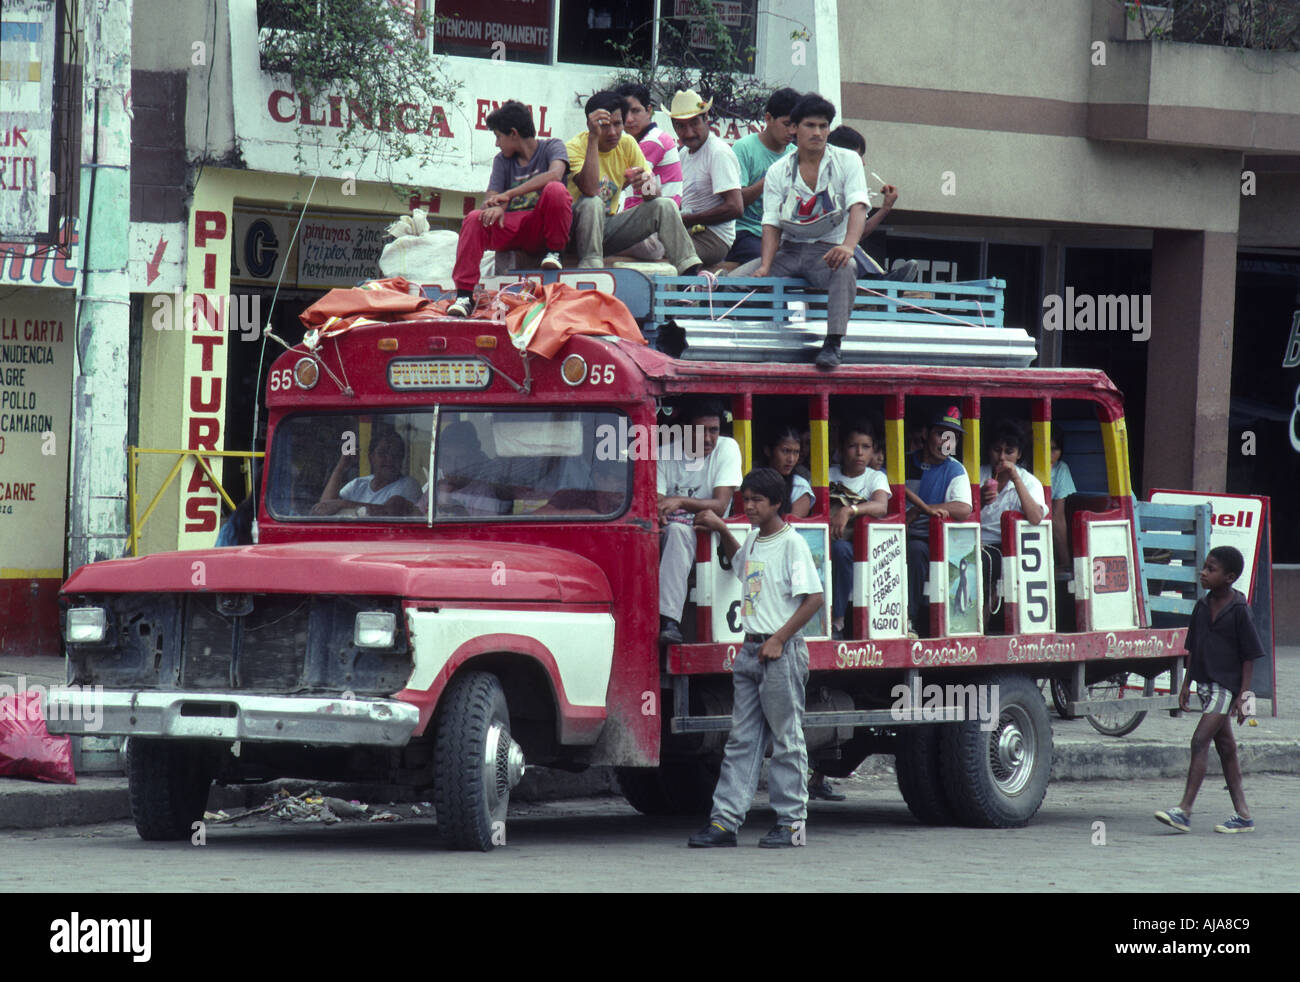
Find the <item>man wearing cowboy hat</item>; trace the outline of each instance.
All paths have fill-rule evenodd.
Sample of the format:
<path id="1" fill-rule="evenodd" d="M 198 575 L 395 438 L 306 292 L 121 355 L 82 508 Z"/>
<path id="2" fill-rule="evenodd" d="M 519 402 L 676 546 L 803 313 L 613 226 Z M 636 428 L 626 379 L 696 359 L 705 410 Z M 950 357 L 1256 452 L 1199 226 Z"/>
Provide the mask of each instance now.
<path id="1" fill-rule="evenodd" d="M 702 267 L 675 203 L 660 196 L 636 139 L 623 131 L 624 98 L 604 90 L 593 95 L 586 103 L 588 129 L 566 143 L 569 160 L 569 188 L 573 201 L 573 225 L 570 239 L 583 267 L 602 268 L 604 254 L 617 252 L 657 234 L 664 248 L 666 261 L 673 264 L 681 275 L 693 275 Z M 637 207 L 618 214 L 619 191 L 630 185 L 636 185 L 643 200 Z"/>
<path id="2" fill-rule="evenodd" d="M 683 183 L 682 220 L 689 231 L 697 254 L 706 266 L 722 262 L 735 239 L 736 219 L 743 214 L 739 162 L 732 148 L 711 133 L 707 118 L 713 99 L 706 102 L 693 90 L 678 90 L 666 110 L 672 119 L 674 130 L 685 152 L 682 158 Z"/>

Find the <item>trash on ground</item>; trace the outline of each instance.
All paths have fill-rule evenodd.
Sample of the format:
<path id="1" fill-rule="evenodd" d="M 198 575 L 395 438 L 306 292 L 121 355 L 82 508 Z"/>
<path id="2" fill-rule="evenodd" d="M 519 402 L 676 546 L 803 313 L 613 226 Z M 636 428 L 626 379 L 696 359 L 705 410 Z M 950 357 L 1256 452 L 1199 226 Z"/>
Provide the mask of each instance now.
<path id="1" fill-rule="evenodd" d="M 48 734 L 41 706 L 41 692 L 23 691 L 0 698 L 0 777 L 28 778 L 56 784 L 76 784 L 70 737 L 53 735 Z"/>

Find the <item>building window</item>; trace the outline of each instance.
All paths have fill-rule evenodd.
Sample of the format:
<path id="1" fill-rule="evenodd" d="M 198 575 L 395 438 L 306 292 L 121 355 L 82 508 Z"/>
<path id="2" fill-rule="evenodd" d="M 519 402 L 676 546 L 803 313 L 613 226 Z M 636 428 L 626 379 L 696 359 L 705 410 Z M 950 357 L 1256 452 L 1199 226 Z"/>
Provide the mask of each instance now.
<path id="1" fill-rule="evenodd" d="M 631 44 L 632 58 L 649 60 L 651 53 L 655 28 L 653 0 L 559 0 L 559 14 L 558 61 L 584 64 L 616 66 L 624 63 L 624 56 L 613 46 Z"/>
<path id="2" fill-rule="evenodd" d="M 553 0 L 438 0 L 436 7 L 437 22 L 434 26 L 434 50 L 442 54 L 541 64 L 549 64 L 553 29 Z"/>

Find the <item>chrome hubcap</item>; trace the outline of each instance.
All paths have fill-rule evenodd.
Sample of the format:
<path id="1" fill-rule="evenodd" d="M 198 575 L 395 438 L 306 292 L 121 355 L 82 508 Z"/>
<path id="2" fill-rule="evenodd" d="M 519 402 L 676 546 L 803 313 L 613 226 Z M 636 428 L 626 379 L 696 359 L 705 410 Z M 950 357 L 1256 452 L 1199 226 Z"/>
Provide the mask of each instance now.
<path id="1" fill-rule="evenodd" d="M 495 818 L 504 818 L 510 791 L 521 781 L 525 768 L 523 750 L 511 737 L 507 728 L 501 722 L 495 721 L 490 726 L 485 740 L 482 767 L 482 781 L 484 794 L 490 814 Z"/>
<path id="2" fill-rule="evenodd" d="M 992 733 L 989 743 L 989 767 L 994 780 L 1004 794 L 1013 795 L 1020 793 L 1028 784 L 1033 773 L 1036 753 L 1033 722 L 1022 707 L 1014 706 L 1005 710 L 1001 715 L 997 729 Z"/>

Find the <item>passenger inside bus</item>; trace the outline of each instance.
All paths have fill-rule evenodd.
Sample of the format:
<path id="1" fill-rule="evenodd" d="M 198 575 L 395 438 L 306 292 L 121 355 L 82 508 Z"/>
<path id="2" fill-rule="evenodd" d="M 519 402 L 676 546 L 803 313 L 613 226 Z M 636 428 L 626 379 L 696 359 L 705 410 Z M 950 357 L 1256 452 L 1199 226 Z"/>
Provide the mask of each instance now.
<path id="1" fill-rule="evenodd" d="M 401 473 L 406 453 L 405 442 L 394 429 L 376 430 L 369 445 L 368 459 L 372 475 L 356 478 L 344 484 L 343 479 L 347 470 L 354 462 L 355 454 L 342 454 L 330 475 L 320 499 L 312 509 L 314 515 L 335 515 L 347 509 L 355 509 L 358 515 L 406 516 L 416 512 L 416 502 L 421 496 L 420 486 L 414 479 Z"/>
<path id="2" fill-rule="evenodd" d="M 980 469 L 981 505 L 980 515 L 986 604 L 985 621 L 1001 606 L 995 600 L 1001 578 L 1003 554 L 1002 549 L 1001 518 L 1005 511 L 1020 511 L 1031 524 L 1040 524 L 1048 517 L 1048 511 L 1042 484 L 1027 467 L 1020 466 L 1030 443 L 1024 427 L 1015 420 L 1003 420 L 995 426 L 988 453 L 988 464 Z"/>
<path id="3" fill-rule="evenodd" d="M 490 460 L 483 451 L 475 425 L 467 420 L 459 420 L 444 426 L 440 432 L 437 448 L 438 487 L 437 498 L 437 512 L 441 515 L 502 515 L 511 513 L 513 498 L 494 477 Z"/>
<path id="4" fill-rule="evenodd" d="M 869 462 L 874 457 L 877 438 L 873 426 L 861 421 L 849 421 L 840 426 L 842 436 L 840 465 L 830 468 L 830 493 L 832 505 L 830 525 L 832 568 L 832 635 L 835 640 L 843 639 L 854 574 L 853 524 L 856 517 L 865 515 L 878 518 L 886 515 L 891 494 L 885 474 L 870 467 Z"/>
<path id="5" fill-rule="evenodd" d="M 720 435 L 724 410 L 720 404 L 710 400 L 698 402 L 684 410 L 678 441 L 660 448 L 657 472 L 658 507 L 661 528 L 659 581 L 661 644 L 679 644 L 683 642 L 680 621 L 686 600 L 688 580 L 694 561 L 695 539 L 694 524 L 697 513 L 707 509 L 724 518 L 729 515 L 734 495 L 742 480 L 740 447 L 734 439 Z"/>
<path id="6" fill-rule="evenodd" d="M 786 424 L 777 428 L 764 443 L 764 450 L 767 460 L 767 465 L 781 474 L 786 483 L 786 494 L 781 509 L 782 516 L 807 517 L 813 507 L 814 497 L 808 475 L 799 465 L 802 435 L 799 428 L 791 424 Z"/>
<path id="7" fill-rule="evenodd" d="M 1052 495 L 1052 517 L 1056 564 L 1057 568 L 1068 572 L 1072 570 L 1072 553 L 1070 547 L 1066 514 L 1065 499 L 1077 491 L 1069 464 L 1063 460 L 1064 438 L 1059 428 L 1054 423 L 1051 429 L 1051 463 L 1050 488 Z"/>
<path id="8" fill-rule="evenodd" d="M 910 506 L 907 512 L 908 530 L 907 566 L 908 582 L 909 633 L 915 636 L 921 626 L 920 614 L 923 608 L 923 593 L 930 567 L 929 519 L 936 516 L 964 522 L 971 515 L 972 508 L 969 477 L 957 458 L 960 436 L 964 434 L 960 410 L 954 405 L 935 415 L 921 431 L 921 449 L 907 458 L 906 491 Z"/>
<path id="9" fill-rule="evenodd" d="M 537 515 L 580 515 L 605 516 L 617 513 L 626 499 L 628 459 L 603 459 L 598 457 L 592 464 L 588 478 L 582 487 L 562 487 L 554 492 L 546 503 L 531 513 Z"/>

